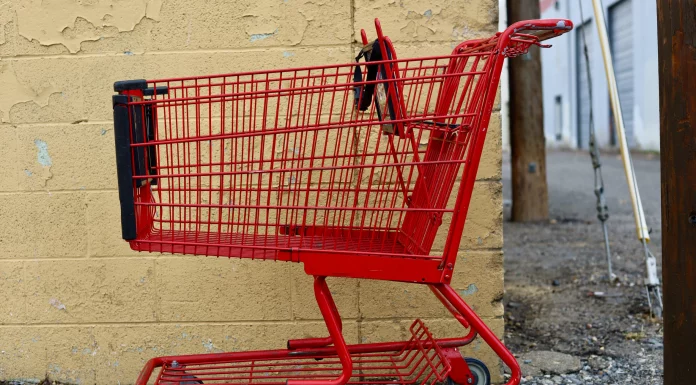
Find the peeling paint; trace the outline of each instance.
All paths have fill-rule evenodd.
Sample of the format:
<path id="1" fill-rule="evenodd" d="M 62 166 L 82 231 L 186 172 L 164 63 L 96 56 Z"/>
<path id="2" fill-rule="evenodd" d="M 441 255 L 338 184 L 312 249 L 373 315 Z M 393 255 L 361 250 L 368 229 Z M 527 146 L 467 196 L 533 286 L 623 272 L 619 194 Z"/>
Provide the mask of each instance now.
<path id="1" fill-rule="evenodd" d="M 63 304 L 58 300 L 54 298 L 52 298 L 49 300 L 49 304 L 55 308 L 59 310 L 66 310 L 66 306 Z"/>
<path id="2" fill-rule="evenodd" d="M 3 113 L 2 120 L 6 122 L 9 121 L 11 108 L 18 103 L 27 102 L 33 102 L 41 106 L 47 106 L 51 95 L 57 92 L 52 85 L 48 85 L 39 90 L 36 90 L 20 82 L 16 74 L 12 63 L 0 63 L 0 109 Z"/>
<path id="3" fill-rule="evenodd" d="M 44 141 L 39 139 L 35 139 L 34 143 L 38 151 L 37 155 L 37 159 L 38 163 L 45 167 L 52 167 L 52 160 L 48 152 L 48 144 Z"/>
<path id="4" fill-rule="evenodd" d="M 275 29 L 273 32 L 269 33 L 264 33 L 252 34 L 250 37 L 250 42 L 252 42 L 252 43 L 257 41 L 266 39 L 277 34 L 279 29 Z"/>
<path id="5" fill-rule="evenodd" d="M 211 339 L 206 340 L 208 341 L 203 341 L 202 344 L 205 349 L 209 352 L 212 352 L 219 349 L 214 345 L 214 344 Z"/>
<path id="6" fill-rule="evenodd" d="M 469 37 L 472 33 L 472 31 L 467 24 L 459 27 L 455 26 L 452 28 L 452 32 L 451 35 L 453 38 L 462 39 Z"/>
<path id="7" fill-rule="evenodd" d="M 46 46 L 62 44 L 72 53 L 78 52 L 81 48 L 81 42 L 101 40 L 104 27 L 114 27 L 120 32 L 131 31 L 145 18 L 158 20 L 163 0 L 136 0 L 125 2 L 113 0 L 99 0 L 87 2 L 81 1 L 45 0 L 29 0 L 26 5 L 17 9 L 18 31 L 20 35 L 30 40 L 36 40 L 42 45 Z M 82 26 L 86 23 L 87 27 Z"/>
<path id="8" fill-rule="evenodd" d="M 459 290 L 459 293 L 463 296 L 469 296 L 474 294 L 479 291 L 478 290 L 477 286 L 474 284 L 470 284 L 467 288 L 463 290 Z"/>
<path id="9" fill-rule="evenodd" d="M 8 175 L 17 179 L 20 186 L 26 186 L 33 191 L 39 187 L 39 182 L 52 170 L 56 175 L 55 180 L 49 182 L 51 189 L 61 190 L 64 184 L 69 183 L 68 189 L 86 189 L 82 184 L 93 185 L 93 179 L 74 178 L 74 169 L 79 171 L 79 166 L 65 160 L 70 154 L 72 147 L 70 138 L 41 132 L 52 129 L 49 125 L 54 121 L 80 123 L 87 121 L 79 118 L 83 115 L 80 111 L 89 111 L 84 115 L 95 122 L 85 127 L 68 126 L 67 130 L 85 132 L 83 139 L 88 151 L 97 151 L 112 135 L 107 124 L 101 124 L 107 119 L 90 113 L 92 105 L 85 105 L 85 100 L 89 101 L 90 95 L 78 95 L 56 80 L 55 71 L 74 71 L 80 79 L 80 67 L 42 65 L 32 69 L 25 64 L 48 60 L 56 63 L 66 61 L 91 61 L 93 56 L 102 56 L 101 52 L 107 52 L 105 57 L 98 59 L 108 63 L 112 61 L 148 61 L 156 71 L 179 71 L 174 68 L 160 68 L 157 64 L 167 63 L 153 59 L 149 61 L 148 55 L 143 55 L 143 49 L 166 52 L 175 44 L 177 50 L 184 43 L 192 49 L 203 52 L 220 50 L 224 52 L 228 48 L 225 37 L 232 36 L 242 48 L 247 46 L 258 47 L 266 45 L 277 47 L 269 52 L 263 49 L 242 49 L 243 53 L 238 53 L 250 63 L 240 63 L 244 70 L 258 66 L 254 56 L 261 52 L 268 52 L 269 66 L 282 66 L 282 63 L 299 62 L 293 65 L 307 65 L 319 60 L 325 60 L 331 62 L 343 62 L 349 54 L 346 48 L 337 43 L 333 45 L 334 40 L 340 42 L 349 39 L 331 24 L 342 26 L 351 23 L 352 11 L 362 12 L 359 8 L 369 9 L 372 3 L 353 9 L 349 7 L 336 7 L 333 3 L 322 0 L 318 2 L 311 1 L 305 3 L 286 0 L 276 0 L 272 2 L 254 1 L 225 8 L 219 16 L 230 21 L 229 34 L 223 34 L 221 29 L 208 29 L 200 25 L 211 17 L 195 17 L 198 7 L 217 7 L 220 3 L 206 1 L 190 5 L 191 9 L 180 10 L 175 4 L 167 3 L 162 10 L 162 23 L 156 24 L 149 19 L 140 21 L 140 26 L 136 23 L 135 34 L 124 33 L 109 43 L 108 38 L 120 33 L 116 27 L 101 28 L 102 21 L 93 24 L 97 27 L 82 31 L 75 28 L 93 22 L 81 15 L 79 22 L 76 16 L 69 24 L 75 26 L 64 30 L 65 36 L 61 35 L 59 39 L 68 40 L 79 50 L 79 37 L 104 37 L 104 42 L 93 43 L 87 42 L 80 45 L 94 54 L 75 56 L 71 59 L 60 56 L 52 59 L 26 60 L 0 60 L 0 69 L 7 67 L 9 74 L 0 74 L 7 77 L 7 82 L 19 92 L 0 86 L 0 108 L 15 123 L 30 121 L 35 123 L 15 127 L 7 124 L 9 130 L 13 130 L 8 136 L 24 154 L 18 154 L 14 172 Z M 145 313 L 139 312 L 139 303 L 112 297 L 109 285 L 123 283 L 119 277 L 99 283 L 96 295 L 70 298 L 60 293 L 62 286 L 51 285 L 52 280 L 45 274 L 41 274 L 40 282 L 34 275 L 22 272 L 34 283 L 42 283 L 48 291 L 43 298 L 37 297 L 48 314 L 42 315 L 47 322 L 57 324 L 61 336 L 48 334 L 49 340 L 35 344 L 24 337 L 14 337 L 2 347 L 9 351 L 0 357 L 21 369 L 26 357 L 31 358 L 34 351 L 39 350 L 55 340 L 61 343 L 66 357 L 61 362 L 63 378 L 74 377 L 69 371 L 75 369 L 84 377 L 83 382 L 87 384 L 91 378 L 112 378 L 112 383 L 128 384 L 128 378 L 135 378 L 131 372 L 135 369 L 128 362 L 155 355 L 166 355 L 182 349 L 205 351 L 211 352 L 227 346 L 232 350 L 239 350 L 247 347 L 255 349 L 267 343 L 270 327 L 268 322 L 262 321 L 258 324 L 253 323 L 249 326 L 237 327 L 237 322 L 230 326 L 207 320 L 217 320 L 219 311 L 214 307 L 200 305 L 199 309 L 201 324 L 191 318 L 182 316 L 190 306 L 196 306 L 194 301 L 190 301 L 193 305 L 188 305 L 183 300 L 181 305 L 174 302 L 163 306 L 171 315 L 170 322 L 187 322 L 184 326 L 159 321 L 159 315 L 151 316 L 150 307 Z M 420 45 L 411 42 L 425 41 L 433 42 L 422 46 L 445 46 L 450 43 L 449 34 L 469 34 L 468 30 L 458 24 L 453 27 L 453 18 L 438 8 L 450 3 L 419 4 L 411 0 L 408 8 L 413 8 L 413 14 L 408 14 L 418 26 L 415 39 L 402 38 L 410 48 L 417 49 Z M 91 211 L 87 211 L 86 218 L 82 213 L 85 203 L 80 201 L 66 206 L 61 200 L 61 196 L 59 192 L 51 196 L 44 193 L 31 195 L 37 199 L 59 209 L 46 210 L 43 221 L 35 222 L 37 226 L 45 222 L 50 224 L 54 215 L 62 216 L 76 214 L 78 219 L 89 223 L 93 220 Z M 16 10 L 12 9 L 13 23 L 7 25 L 9 43 L 5 45 L 5 50 L 26 50 L 27 54 L 36 55 L 68 53 L 59 42 L 49 50 L 40 46 L 36 40 L 31 44 L 23 38 L 14 36 L 18 28 Z M 250 320 L 272 320 L 274 325 L 279 322 L 282 334 L 293 327 L 292 322 L 286 323 L 286 313 L 293 317 L 294 309 L 285 307 L 283 302 L 279 302 L 271 310 L 259 315 L 257 307 L 249 306 Z M 379 323 L 358 325 L 356 338 L 366 342 L 373 339 L 378 340 L 386 335 L 391 335 L 390 326 L 397 335 L 404 332 L 404 327 L 398 328 L 388 325 L 388 320 Z M 399 0 L 390 2 L 389 8 L 369 10 L 371 20 L 378 13 L 388 19 L 391 12 L 399 12 L 392 22 L 385 22 L 385 27 L 389 27 L 398 38 L 399 27 L 411 21 L 406 18 L 407 11 Z M 403 288 L 402 300 L 388 301 L 392 304 L 382 308 L 403 309 L 407 312 L 417 312 L 420 306 L 414 299 L 421 295 L 420 291 L 411 292 L 411 287 Z M 78 9 L 85 4 L 113 3 L 114 7 L 130 7 L 131 5 L 122 0 L 44 0 L 44 5 L 61 1 L 66 8 Z M 135 269 L 123 287 L 128 290 L 142 290 L 143 285 L 147 287 L 152 286 L 153 275 Z M 97 327 L 96 334 L 93 322 L 101 322 L 102 315 L 116 312 L 128 323 L 116 328 L 108 328 L 106 333 Z M 477 274 L 485 268 L 499 272 L 502 266 L 478 263 L 481 253 L 489 253 L 490 248 L 478 252 L 472 259 L 472 263 L 468 263 L 462 255 L 458 257 L 459 263 L 467 263 L 466 267 Z M 477 241 L 480 245 L 482 236 L 477 238 L 478 234 L 487 232 L 489 228 L 498 229 L 502 226 L 496 221 L 489 226 L 473 226 L 462 250 L 470 249 Z M 456 289 L 466 289 L 461 292 L 474 291 L 467 299 L 482 297 L 475 301 L 487 308 L 489 294 L 485 289 L 480 295 L 476 286 L 471 287 L 464 284 Z M 110 241 L 96 246 L 92 243 L 87 245 L 90 253 L 99 253 L 102 248 L 105 255 L 120 254 L 112 249 Z M 50 355 L 42 354 L 30 365 L 40 368 L 36 375 L 43 375 L 46 369 L 47 361 L 51 360 Z M 71 313 L 67 312 L 66 305 L 56 300 L 48 305 L 60 312 L 56 313 L 45 307 L 46 295 L 50 298 L 55 294 L 71 303 Z M 89 210 L 107 196 L 111 192 L 87 194 Z M 95 357 L 100 365 L 89 365 L 95 360 L 89 355 L 96 352 L 93 347 L 85 342 L 97 338 L 103 345 Z M 146 299 L 153 298 L 157 306 L 161 299 L 159 295 L 161 284 L 157 287 L 148 289 Z M 100 313 L 95 315 L 85 313 L 84 308 L 89 308 L 92 301 L 99 301 Z M 41 255 L 40 245 L 26 246 L 26 255 Z M 316 45 L 325 47 L 326 53 L 317 59 L 311 53 Z M 229 266 L 230 271 L 244 273 L 247 265 L 234 263 Z M 62 240 L 56 239 L 47 246 L 51 255 L 56 253 L 53 249 L 60 248 Z M 33 118 L 28 116 L 30 112 L 39 110 L 39 104 L 48 105 L 50 96 L 50 107 L 44 109 Z M 35 139 L 43 142 L 44 161 L 51 165 L 43 165 L 37 152 L 43 152 Z M 425 24 L 438 29 L 438 33 L 431 36 L 427 29 L 420 24 Z M 229 277 L 229 273 L 216 273 L 214 280 L 225 280 Z M 53 90 L 47 89 L 49 82 L 53 83 L 58 92 L 65 90 L 60 95 L 52 94 Z M 161 348 L 147 346 L 158 343 L 161 337 L 172 341 L 161 344 Z M 305 324 L 306 333 L 314 334 L 315 324 Z M 100 76 L 98 65 L 92 72 L 81 77 Z M 476 213 L 476 216 L 489 218 L 491 211 Z M 201 338 L 205 335 L 217 339 L 222 346 L 218 347 L 209 338 Z M 125 361 L 124 367 L 115 369 L 118 365 L 117 356 Z M 471 27 L 474 32 L 479 33 L 479 24 L 472 22 Z M 104 24 L 115 23 L 110 14 L 105 20 Z M 18 232 L 18 240 L 32 235 Z M 238 336 L 226 335 L 222 338 L 217 337 L 224 332 L 238 334 Z M 18 3 L 29 4 L 34 0 L 14 0 Z M 218 150 L 219 143 L 211 142 L 209 147 Z M 235 14 L 227 18 L 224 14 L 228 9 Z M 181 18 L 181 20 L 168 20 L 165 26 L 165 17 Z M 443 317 L 438 313 L 432 316 L 439 322 Z M 47 328 L 32 328 L 26 333 L 33 333 L 35 329 L 43 331 Z M 253 15 L 235 19 L 243 12 Z M 301 40 L 308 23 L 309 27 L 304 41 Z M 193 273 L 205 273 L 206 270 L 197 268 Z M 150 0 L 145 13 L 149 13 L 149 8 L 155 1 Z M 291 153 L 300 154 L 302 150 L 293 148 Z M 248 298 L 242 298 L 244 307 L 249 302 Z M 152 33 L 159 34 L 150 40 L 139 40 L 148 39 Z M 363 21 L 367 16 L 362 13 L 358 19 Z M 33 21 L 25 18 L 21 20 L 23 24 Z M 19 341 L 16 349 L 12 345 L 15 339 Z M 467 20 L 464 13 L 458 13 L 460 18 Z M 17 136 L 19 131 L 24 130 L 25 136 Z M 210 288 L 204 286 L 200 289 L 205 296 L 205 290 Z M 37 17 L 37 22 L 42 22 L 46 19 L 42 17 Z M 377 317 L 390 317 L 394 314 L 384 314 Z M 76 346 L 71 355 L 70 351 L 72 343 Z M 348 21 L 337 18 L 348 15 Z M 145 31 L 154 25 L 157 27 L 152 31 Z M 154 260 L 151 266 L 158 266 L 159 262 Z M 130 3 L 138 3 L 142 0 L 129 0 Z M 215 45 L 217 41 L 223 41 L 222 46 Z M 105 368 L 104 361 L 108 361 L 110 367 Z M 0 42 L 4 31 L 0 28 Z M 182 327 L 190 330 L 182 334 Z M 427 147 L 427 142 L 423 142 L 421 148 Z M 10 373 L 11 365 L 4 368 Z M 347 9 L 347 14 L 341 13 L 343 8 Z M 140 48 L 140 44 L 145 44 L 147 48 Z M 82 312 L 88 319 L 82 320 Z M 0 5 L 9 0 L 0 0 Z M 273 270 L 268 274 L 278 275 Z M 19 349 L 24 349 L 24 353 L 18 353 Z M 45 102 L 39 101 L 45 95 Z M 292 177 L 295 183 L 300 179 Z M 30 355 L 26 353 L 27 349 L 31 349 Z M 108 72 L 111 67 L 101 70 Z M 56 163 L 51 163 L 55 155 Z M 26 176 L 21 177 L 23 169 Z M 80 190 L 77 195 L 84 196 Z M 490 199 L 484 194 L 484 200 Z M 370 20 L 365 24 L 370 27 Z M 46 142 L 51 142 L 50 149 Z M 495 196 L 489 200 L 496 201 Z M 152 290 L 157 292 L 150 296 Z M 456 23 L 464 23 L 457 19 Z M 491 246 L 497 250 L 499 246 Z M 85 270 L 88 274 L 93 270 Z M 44 40 L 40 35 L 37 39 Z M 301 44 L 303 48 L 294 45 Z M 197 21 L 192 23 L 191 18 Z M 55 32 L 50 32 L 48 37 Z M 287 5 L 282 4 L 289 1 Z"/>

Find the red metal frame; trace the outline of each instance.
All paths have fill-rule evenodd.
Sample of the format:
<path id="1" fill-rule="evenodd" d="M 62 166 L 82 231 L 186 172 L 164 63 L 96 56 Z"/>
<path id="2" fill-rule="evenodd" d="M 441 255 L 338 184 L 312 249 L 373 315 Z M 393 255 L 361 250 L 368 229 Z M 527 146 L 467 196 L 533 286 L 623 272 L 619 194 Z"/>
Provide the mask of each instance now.
<path id="1" fill-rule="evenodd" d="M 145 384 L 158 367 L 156 383 L 162 384 L 181 383 L 188 381 L 201 381 L 206 384 L 244 384 L 331 383 L 334 376 L 345 371 L 334 350 L 330 348 L 298 351 L 278 350 L 184 356 L 160 357 L 149 360 L 135 384 Z M 440 348 L 422 322 L 416 320 L 411 327 L 412 339 L 400 343 L 386 344 L 366 344 L 350 346 L 350 353 L 356 368 L 350 375 L 349 384 L 423 384 L 443 381 L 451 369 Z"/>
<path id="2" fill-rule="evenodd" d="M 158 367 L 156 384 L 225 383 L 311 385 L 333 385 L 373 383 L 430 384 L 449 376 L 463 384 L 473 376 L 455 348 L 468 344 L 479 334 L 511 370 L 510 385 L 518 385 L 521 375 L 514 357 L 449 285 L 451 280 L 504 59 L 525 53 L 532 46 L 573 29 L 569 20 L 536 20 L 519 22 L 493 37 L 461 43 L 450 55 L 400 59 L 376 19 L 377 43 L 373 47 L 389 60 L 148 81 L 144 90 L 132 85 L 120 86 L 121 99 L 114 99 L 123 234 L 134 250 L 302 262 L 307 274 L 315 276 L 315 295 L 330 337 L 288 341 L 286 350 L 282 350 L 154 358 L 146 366 L 136 384 L 145 385 Z M 415 320 L 409 341 L 355 345 L 347 345 L 343 338 L 341 318 L 324 279 L 329 276 L 427 283 L 434 294 L 469 333 L 462 338 L 434 339 L 422 322 Z M 380 84 L 388 88 L 389 119 L 376 113 L 374 102 L 367 112 L 356 109 L 364 94 L 353 90 Z M 353 76 L 358 67 L 364 75 L 377 65 L 385 78 L 356 81 Z M 442 251 L 432 250 L 437 238 L 445 239 Z M 395 133 L 384 134 L 384 124 L 395 125 Z M 364 45 L 368 43 L 365 31 L 360 31 Z"/>
<path id="3" fill-rule="evenodd" d="M 473 341 L 479 331 L 486 342 L 501 346 L 503 352 L 507 352 L 502 344 L 454 291 L 447 285 L 431 285 L 431 289 L 465 327 L 471 323 L 468 334 L 461 338 L 435 339 L 419 319 L 411 327 L 413 336 L 409 341 L 350 345 L 346 345 L 341 333 L 340 317 L 324 277 L 315 277 L 315 295 L 331 337 L 288 341 L 289 349 L 277 350 L 163 357 L 152 358 L 146 365 L 137 380 L 136 385 L 146 385 L 158 367 L 157 384 L 178 384 L 194 380 L 189 376 L 195 376 L 195 380 L 208 384 L 222 384 L 251 383 L 271 384 L 280 383 L 309 385 L 330 384 L 376 384 L 385 383 L 408 384 L 429 384 L 442 381 L 450 372 L 453 364 L 457 367 L 451 377 L 464 385 L 471 373 L 456 349 Z M 509 357 L 501 356 L 513 371 L 513 376 L 520 374 L 512 355 L 508 353 Z M 403 370 L 413 370 L 410 376 Z M 327 360 L 317 365 L 316 360 Z M 178 381 L 172 371 L 178 372 Z M 400 365 L 407 360 L 412 363 Z M 322 372 L 324 377 L 315 373 Z"/>

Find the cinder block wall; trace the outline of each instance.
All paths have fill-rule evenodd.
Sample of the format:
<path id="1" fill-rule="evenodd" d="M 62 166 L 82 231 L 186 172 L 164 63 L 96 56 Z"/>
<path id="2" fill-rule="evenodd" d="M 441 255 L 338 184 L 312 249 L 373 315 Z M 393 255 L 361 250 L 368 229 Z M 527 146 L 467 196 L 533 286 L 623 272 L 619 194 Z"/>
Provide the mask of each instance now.
<path id="1" fill-rule="evenodd" d="M 313 295 L 310 279 L 297 264 L 134 253 L 121 241 L 114 161 L 111 98 L 113 81 L 132 78 L 158 78 L 353 61 L 361 27 L 374 37 L 373 18 L 380 17 L 386 33 L 393 39 L 400 57 L 446 53 L 462 40 L 490 35 L 497 30 L 497 0 L 237 0 L 136 0 L 122 1 L 16 0 L 0 4 L 0 282 L 0 380 L 45 378 L 77 384 L 131 384 L 147 358 L 160 355 L 284 347 L 286 339 L 326 335 Z M 503 326 L 501 301 L 503 292 L 500 118 L 494 111 L 469 215 L 453 286 L 502 338 Z M 425 287 L 382 282 L 332 279 L 328 280 L 345 321 L 345 336 L 350 343 L 406 338 L 409 323 L 417 316 L 424 319 L 436 336 L 454 336 L 464 333 Z M 499 364 L 487 347 L 478 341 L 465 351 L 494 366 Z"/>

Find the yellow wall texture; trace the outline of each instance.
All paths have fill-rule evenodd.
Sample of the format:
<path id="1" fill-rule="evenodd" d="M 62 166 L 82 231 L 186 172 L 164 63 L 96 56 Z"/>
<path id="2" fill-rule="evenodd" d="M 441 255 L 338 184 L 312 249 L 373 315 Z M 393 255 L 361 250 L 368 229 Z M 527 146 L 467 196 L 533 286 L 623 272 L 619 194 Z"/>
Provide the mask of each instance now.
<path id="1" fill-rule="evenodd" d="M 111 101 L 114 80 L 171 77 L 352 61 L 361 27 L 374 37 L 373 18 L 378 16 L 401 57 L 448 53 L 457 42 L 493 34 L 497 30 L 497 0 L 125 0 L 14 0 L 0 4 L 0 290 L 0 380 L 49 378 L 77 384 L 131 384 L 147 358 L 162 355 L 283 347 L 286 339 L 326 335 L 313 295 L 310 279 L 297 264 L 134 253 L 121 238 L 116 184 Z M 502 207 L 500 125 L 499 112 L 494 112 L 469 214 L 453 286 L 501 337 L 503 328 Z M 384 282 L 328 279 L 345 322 L 345 336 L 350 344 L 406 337 L 408 324 L 416 317 L 423 318 L 437 337 L 453 336 L 464 333 L 425 287 Z M 480 357 L 493 367 L 498 362 L 486 346 L 477 341 L 465 352 Z"/>

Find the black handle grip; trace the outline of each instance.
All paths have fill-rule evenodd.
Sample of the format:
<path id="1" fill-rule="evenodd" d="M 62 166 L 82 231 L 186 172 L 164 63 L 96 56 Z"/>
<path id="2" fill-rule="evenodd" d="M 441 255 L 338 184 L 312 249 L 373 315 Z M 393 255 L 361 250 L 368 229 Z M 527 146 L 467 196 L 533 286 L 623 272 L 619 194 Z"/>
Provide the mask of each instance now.
<path id="1" fill-rule="evenodd" d="M 113 95 L 114 126 L 116 155 L 117 175 L 121 212 L 122 238 L 126 240 L 132 240 L 137 238 L 133 185 L 132 178 L 130 127 L 128 105 L 130 97 L 126 95 Z"/>
<path id="2" fill-rule="evenodd" d="M 160 87 L 152 88 L 147 88 L 143 90 L 143 95 L 145 96 L 164 95 L 168 94 L 168 87 L 164 86 L 158 86 Z"/>
<path id="3" fill-rule="evenodd" d="M 139 79 L 135 80 L 118 81 L 114 83 L 114 91 L 119 92 L 135 90 L 145 90 L 147 87 L 147 81 L 144 79 Z"/>
<path id="4" fill-rule="evenodd" d="M 152 87 L 148 88 L 147 80 L 143 79 L 138 79 L 134 80 L 118 81 L 114 83 L 114 91 L 118 92 L 138 90 L 142 91 L 144 96 L 164 95 L 169 93 L 167 86 L 160 86 Z"/>

